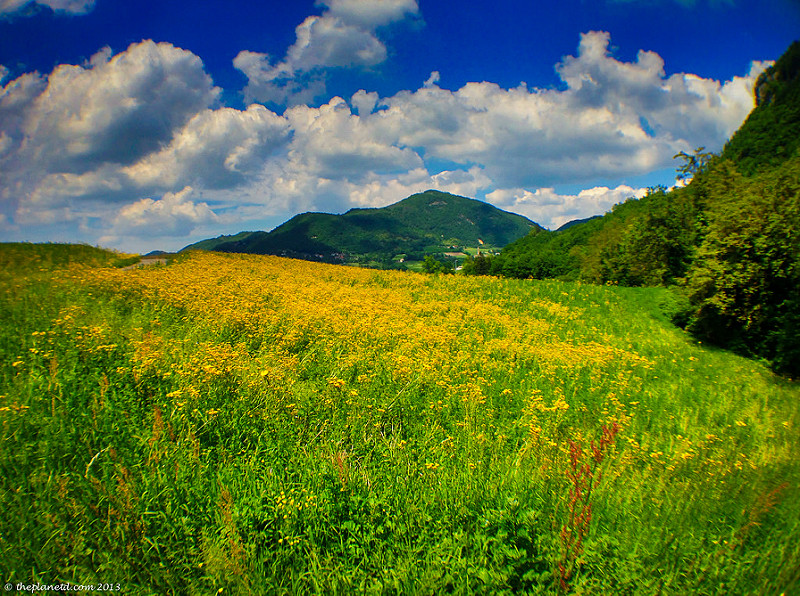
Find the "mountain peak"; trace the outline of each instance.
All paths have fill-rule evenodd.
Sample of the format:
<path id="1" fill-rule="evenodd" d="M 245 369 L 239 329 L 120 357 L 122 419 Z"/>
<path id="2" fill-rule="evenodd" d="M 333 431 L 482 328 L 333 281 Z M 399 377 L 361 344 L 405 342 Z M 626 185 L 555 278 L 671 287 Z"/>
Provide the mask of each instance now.
<path id="1" fill-rule="evenodd" d="M 533 229 L 542 229 L 539 225 L 520 215 L 503 211 L 485 202 L 436 190 L 430 189 L 383 208 L 352 209 L 341 215 L 322 213 L 306 213 L 297 215 L 268 233 L 264 232 L 237 235 L 234 241 L 204 241 L 191 246 L 220 251 L 278 255 L 334 262 L 370 263 L 375 261 L 386 264 L 398 255 L 404 255 L 411 260 L 421 260 L 424 256 L 477 246 L 479 237 L 489 246 L 498 249 L 523 236 Z"/>

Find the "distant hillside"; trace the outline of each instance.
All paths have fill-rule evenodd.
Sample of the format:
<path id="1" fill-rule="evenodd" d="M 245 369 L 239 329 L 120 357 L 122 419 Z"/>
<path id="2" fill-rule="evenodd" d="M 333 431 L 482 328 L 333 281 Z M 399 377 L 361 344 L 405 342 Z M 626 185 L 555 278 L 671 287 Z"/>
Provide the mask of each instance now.
<path id="1" fill-rule="evenodd" d="M 586 218 L 572 220 L 562 225 L 554 231 L 563 231 L 577 225 L 589 222 L 589 221 L 603 217 L 600 215 L 597 215 Z"/>
<path id="2" fill-rule="evenodd" d="M 542 229 L 539 225 L 522 216 L 506 212 L 484 202 L 429 189 L 385 208 L 353 209 L 344 214 L 306 213 L 296 216 L 270 232 L 244 232 L 234 237 L 223 237 L 194 244 L 190 248 L 202 248 L 225 252 L 279 255 L 332 262 L 361 262 L 367 264 L 389 264 L 396 255 L 405 255 L 409 259 L 420 260 L 426 255 L 479 246 L 479 240 L 486 246 L 500 248 L 534 230 Z"/>
<path id="3" fill-rule="evenodd" d="M 0 243 L 0 277 L 13 275 L 34 268 L 41 272 L 48 272 L 58 269 L 73 266 L 96 267 L 121 267 L 135 263 L 140 259 L 139 255 L 122 253 L 85 244 L 11 242 L 13 243 Z"/>
<path id="4" fill-rule="evenodd" d="M 195 250 L 206 250 L 211 251 L 216 249 L 219 245 L 243 240 L 256 232 L 243 231 L 233 235 L 222 235 L 215 238 L 203 240 L 189 245 L 180 250 L 182 251 Z"/>

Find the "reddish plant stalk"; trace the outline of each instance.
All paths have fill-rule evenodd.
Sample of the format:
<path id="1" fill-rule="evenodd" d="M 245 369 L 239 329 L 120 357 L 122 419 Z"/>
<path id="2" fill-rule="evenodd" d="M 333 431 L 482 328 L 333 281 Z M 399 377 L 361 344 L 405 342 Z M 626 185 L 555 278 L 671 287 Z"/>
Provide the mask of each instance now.
<path id="1" fill-rule="evenodd" d="M 566 473 L 570 483 L 568 502 L 569 519 L 562 527 L 560 536 L 561 540 L 562 555 L 558 565 L 559 588 L 563 592 L 568 592 L 570 582 L 577 568 L 577 559 L 582 554 L 584 540 L 588 533 L 592 518 L 592 505 L 591 498 L 593 490 L 601 480 L 602 474 L 600 468 L 607 451 L 614 442 L 615 437 L 621 430 L 620 425 L 615 422 L 608 426 L 603 426 L 600 442 L 590 441 L 590 452 L 585 452 L 579 443 L 570 440 L 570 465 Z"/>

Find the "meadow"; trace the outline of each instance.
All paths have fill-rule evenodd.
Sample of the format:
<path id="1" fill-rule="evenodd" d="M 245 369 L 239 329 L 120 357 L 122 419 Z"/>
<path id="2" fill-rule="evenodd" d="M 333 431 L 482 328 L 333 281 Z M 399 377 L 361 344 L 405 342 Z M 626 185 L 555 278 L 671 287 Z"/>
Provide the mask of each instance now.
<path id="1" fill-rule="evenodd" d="M 800 586 L 800 386 L 758 362 L 698 344 L 668 321 L 676 300 L 669 290 L 371 270 L 270 257 L 196 252 L 180 256 L 169 265 L 122 271 L 130 259 L 86 246 L 0 245 L 0 577 L 5 583 L 119 583 L 124 594 L 560 594 L 794 594 Z"/>

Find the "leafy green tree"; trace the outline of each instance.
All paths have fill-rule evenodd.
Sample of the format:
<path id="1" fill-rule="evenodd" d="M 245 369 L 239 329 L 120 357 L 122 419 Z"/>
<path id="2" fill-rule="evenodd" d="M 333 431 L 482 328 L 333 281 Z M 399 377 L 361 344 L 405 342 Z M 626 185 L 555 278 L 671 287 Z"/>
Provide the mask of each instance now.
<path id="1" fill-rule="evenodd" d="M 430 255 L 426 255 L 423 260 L 422 268 L 423 272 L 432 274 L 437 273 L 454 273 L 454 269 L 451 263 L 440 261 Z"/>
<path id="2" fill-rule="evenodd" d="M 698 236 L 698 212 L 693 193 L 685 189 L 669 192 L 662 186 L 650 188 L 647 195 L 641 199 L 632 199 L 614 207 L 602 228 L 590 238 L 582 256 L 581 275 L 584 279 L 600 283 L 614 283 L 632 286 L 651 285 L 668 285 L 684 275 L 690 263 Z"/>
<path id="3" fill-rule="evenodd" d="M 716 154 L 709 152 L 705 152 L 705 147 L 701 147 L 696 148 L 692 155 L 682 151 L 672 157 L 675 159 L 680 159 L 684 162 L 677 168 L 678 178 L 685 181 L 691 180 L 697 174 L 705 169 Z"/>
<path id="4" fill-rule="evenodd" d="M 474 259 L 475 274 L 480 275 L 487 275 L 491 273 L 492 259 L 482 254 L 478 254 Z"/>
<path id="5" fill-rule="evenodd" d="M 474 257 L 469 257 L 464 260 L 461 271 L 466 275 L 490 275 L 492 272 L 492 261 L 493 259 L 482 254 L 480 254 Z"/>
<path id="6" fill-rule="evenodd" d="M 777 370 L 795 375 L 800 374 L 800 154 L 776 170 L 748 179 L 739 173 L 732 162 L 725 161 L 717 165 L 706 181 L 709 196 L 708 227 L 686 281 L 691 307 L 688 329 L 700 337 L 744 353 L 769 358 Z"/>
<path id="7" fill-rule="evenodd" d="M 587 238 L 597 229 L 599 219 L 586 222 L 561 230 L 554 231 L 534 230 L 523 238 L 505 247 L 499 256 L 490 260 L 492 274 L 518 278 L 542 279 L 551 278 L 569 279 L 573 280 L 579 278 L 580 266 L 579 249 L 587 242 Z"/>

